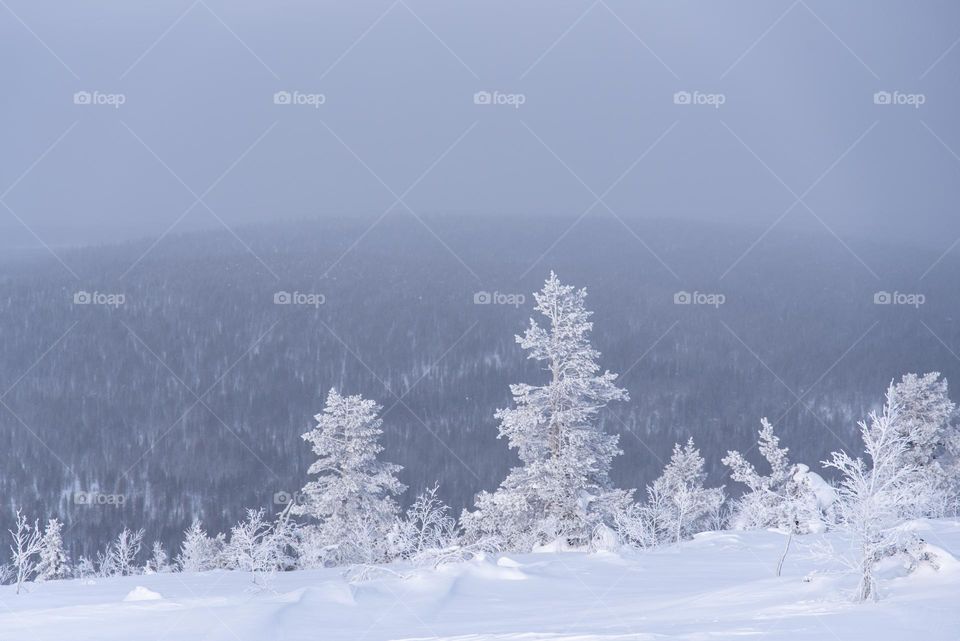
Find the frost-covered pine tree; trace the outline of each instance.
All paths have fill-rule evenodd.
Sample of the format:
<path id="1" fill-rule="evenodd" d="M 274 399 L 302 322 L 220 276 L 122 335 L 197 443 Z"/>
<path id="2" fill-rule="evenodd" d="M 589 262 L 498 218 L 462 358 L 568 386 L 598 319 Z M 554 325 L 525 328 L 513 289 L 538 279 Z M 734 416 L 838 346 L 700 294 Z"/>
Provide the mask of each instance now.
<path id="1" fill-rule="evenodd" d="M 806 480 L 810 473 L 807 467 L 791 464 L 788 457 L 788 448 L 781 448 L 773 427 L 767 419 L 763 417 L 758 439 L 758 449 L 770 467 L 770 474 L 763 475 L 738 451 L 729 451 L 722 462 L 730 468 L 732 479 L 747 486 L 749 490 L 735 502 L 729 524 L 735 529 L 762 529 L 776 527 L 800 534 L 824 529 L 824 516 L 821 512 L 816 493 Z"/>
<path id="2" fill-rule="evenodd" d="M 897 408 L 896 429 L 906 439 L 907 445 L 903 459 L 904 463 L 918 468 L 915 490 L 916 495 L 910 513 L 919 516 L 942 516 L 955 501 L 958 488 L 956 476 L 960 469 L 960 464 L 951 456 L 950 445 L 958 428 L 950 423 L 956 413 L 956 405 L 949 399 L 947 379 L 941 379 L 939 371 L 920 375 L 911 373 L 903 376 L 899 382 L 891 382 L 886 395 L 887 405 Z"/>
<path id="3" fill-rule="evenodd" d="M 54 517 L 48 521 L 42 536 L 37 569 L 37 581 L 63 578 L 69 573 L 69 563 L 63 546 L 62 533 L 62 524 Z"/>
<path id="4" fill-rule="evenodd" d="M 860 578 L 856 593 L 856 601 L 878 598 L 875 568 L 882 559 L 898 554 L 913 546 L 915 535 L 897 528 L 907 507 L 915 498 L 916 477 L 920 468 L 904 461 L 910 449 L 909 437 L 898 427 L 898 407 L 887 404 L 881 414 L 872 413 L 869 422 L 861 421 L 859 426 L 869 464 L 860 458 L 853 458 L 845 452 L 833 452 L 830 460 L 823 462 L 824 466 L 835 469 L 842 474 L 837 505 L 840 526 L 852 540 L 853 556 L 838 555 L 856 570 Z"/>
<path id="5" fill-rule="evenodd" d="M 379 461 L 377 457 L 383 448 L 380 444 L 382 420 L 377 416 L 381 408 L 375 401 L 364 399 L 359 395 L 343 396 L 333 389 L 328 394 L 324 411 L 316 416 L 317 426 L 303 436 L 318 457 L 307 472 L 318 477 L 307 483 L 302 490 L 303 501 L 291 508 L 291 513 L 308 516 L 317 520 L 313 545 L 329 551 L 328 561 L 332 563 L 372 563 L 387 560 L 389 553 L 388 537 L 400 509 L 393 497 L 406 489 L 394 475 L 403 468 L 390 463 Z"/>
<path id="6" fill-rule="evenodd" d="M 657 542 L 671 539 L 677 542 L 705 529 L 708 522 L 724 502 L 725 497 L 722 488 L 705 488 L 703 484 L 706 478 L 703 460 L 691 437 L 685 446 L 675 444 L 671 458 L 660 477 L 647 487 L 649 516 Z"/>
<path id="7" fill-rule="evenodd" d="M 907 451 L 904 458 L 906 462 L 921 467 L 928 465 L 942 450 L 944 443 L 944 436 L 955 413 L 956 407 L 948 395 L 948 381 L 942 378 L 939 372 L 930 372 L 922 375 L 911 373 L 904 375 L 898 383 L 891 382 L 887 392 L 887 404 L 898 408 L 897 419 L 897 430 L 907 438 Z"/>
<path id="8" fill-rule="evenodd" d="M 522 465 L 511 470 L 496 492 L 477 494 L 475 512 L 463 514 L 462 523 L 469 539 L 493 537 L 508 549 L 522 549 L 553 541 L 580 546 L 589 542 L 599 524 L 613 525 L 614 515 L 628 506 L 632 492 L 613 488 L 609 475 L 612 459 L 620 453 L 617 436 L 606 433 L 598 422 L 598 415 L 610 401 L 628 400 L 627 391 L 616 386 L 617 375 L 608 371 L 600 373 L 599 352 L 590 345 L 591 313 L 585 307 L 586 290 L 563 285 L 552 271 L 542 290 L 534 294 L 537 310 L 547 319 L 546 327 L 531 319 L 528 329 L 515 339 L 528 353 L 528 358 L 539 362 L 549 378 L 543 385 L 511 384 L 514 406 L 498 410 L 499 433 L 518 454 Z"/>

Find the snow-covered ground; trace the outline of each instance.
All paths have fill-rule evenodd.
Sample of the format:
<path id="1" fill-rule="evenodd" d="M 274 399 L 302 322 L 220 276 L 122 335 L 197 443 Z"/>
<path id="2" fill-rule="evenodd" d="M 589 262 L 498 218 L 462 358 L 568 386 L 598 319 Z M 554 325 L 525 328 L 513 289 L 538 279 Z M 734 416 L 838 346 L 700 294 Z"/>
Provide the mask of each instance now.
<path id="1" fill-rule="evenodd" d="M 786 537 L 774 532 L 703 533 L 685 544 L 646 552 L 594 553 L 502 554 L 444 568 L 353 583 L 345 582 L 339 569 L 293 572 L 275 575 L 267 589 L 253 589 L 249 575 L 237 572 L 147 575 L 107 579 L 58 581 L 29 586 L 29 593 L 16 595 L 12 586 L 0 587 L 0 639 L 20 641 L 190 640 L 271 641 L 308 639 L 364 641 L 435 638 L 462 641 L 557 641 L 675 639 L 699 640 L 744 638 L 798 640 L 960 640 L 960 565 L 949 561 L 938 571 L 923 569 L 908 576 L 889 564 L 884 571 L 881 602 L 855 605 L 847 598 L 856 581 L 852 576 L 817 574 L 805 579 L 818 566 L 804 551 L 819 536 L 798 537 L 779 579 L 773 574 Z M 927 541 L 960 557 L 960 519 L 917 523 Z"/>

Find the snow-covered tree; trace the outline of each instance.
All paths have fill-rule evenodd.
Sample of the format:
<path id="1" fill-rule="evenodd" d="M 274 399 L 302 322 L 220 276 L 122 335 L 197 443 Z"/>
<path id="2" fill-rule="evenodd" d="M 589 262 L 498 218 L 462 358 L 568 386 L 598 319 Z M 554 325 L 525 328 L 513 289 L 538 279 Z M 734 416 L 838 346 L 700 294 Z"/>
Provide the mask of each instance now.
<path id="1" fill-rule="evenodd" d="M 630 503 L 614 515 L 614 528 L 620 543 L 641 548 L 648 548 L 658 545 L 657 517 L 663 513 L 653 506 L 636 503 Z"/>
<path id="2" fill-rule="evenodd" d="M 722 462 L 730 468 L 732 479 L 747 486 L 749 490 L 735 502 L 730 522 L 734 529 L 752 529 L 776 527 L 800 534 L 824 529 L 824 518 L 815 493 L 807 479 L 810 470 L 805 466 L 791 464 L 788 457 L 788 448 L 781 448 L 773 427 L 767 419 L 763 417 L 759 434 L 758 449 L 770 467 L 770 474 L 763 475 L 738 451 L 729 451 Z"/>
<path id="3" fill-rule="evenodd" d="M 261 583 L 263 576 L 292 565 L 293 560 L 289 553 L 293 540 L 293 536 L 289 522 L 284 514 L 275 524 L 265 519 L 265 512 L 262 508 L 258 510 L 248 509 L 246 519 L 240 522 L 231 529 L 230 537 L 223 551 L 224 560 L 229 568 L 251 573 L 254 583 Z"/>
<path id="4" fill-rule="evenodd" d="M 293 543 L 295 561 L 297 569 L 314 569 L 326 567 L 334 564 L 335 553 L 335 546 L 327 542 L 316 524 L 304 524 L 296 528 Z"/>
<path id="5" fill-rule="evenodd" d="M 956 405 L 948 397 L 948 381 L 942 378 L 939 372 L 930 372 L 921 376 L 913 373 L 905 374 L 898 383 L 891 382 L 887 392 L 887 403 L 898 408 L 897 419 L 897 429 L 907 440 L 907 449 L 904 459 L 907 463 L 922 467 L 928 465 L 943 450 L 945 433 L 956 410 Z"/>
<path id="6" fill-rule="evenodd" d="M 95 564 L 92 560 L 85 556 L 81 555 L 74 570 L 74 577 L 81 579 L 87 579 L 96 575 L 97 573 Z"/>
<path id="7" fill-rule="evenodd" d="M 62 533 L 62 524 L 54 517 L 48 521 L 42 536 L 37 569 L 37 581 L 62 578 L 68 575 L 69 569 L 68 559 L 63 546 Z"/>
<path id="8" fill-rule="evenodd" d="M 457 544 L 456 520 L 450 515 L 450 508 L 437 495 L 440 485 L 436 485 L 419 495 L 407 511 L 404 519 L 398 519 L 391 537 L 396 557 L 416 560 L 421 557 L 433 554 Z"/>
<path id="9" fill-rule="evenodd" d="M 542 290 L 534 294 L 537 310 L 548 320 L 545 328 L 532 319 L 526 332 L 515 339 L 528 353 L 528 358 L 540 363 L 550 379 L 543 385 L 511 384 L 514 406 L 498 410 L 499 433 L 518 454 L 522 465 L 513 469 L 495 492 L 477 494 L 475 511 L 464 513 L 461 521 L 470 540 L 493 535 L 508 549 L 524 549 L 556 539 L 578 546 L 589 544 L 595 528 L 602 523 L 613 525 L 613 515 L 627 507 L 632 492 L 613 488 L 609 475 L 612 459 L 620 453 L 617 436 L 606 433 L 599 423 L 599 414 L 610 401 L 628 400 L 627 391 L 616 386 L 617 375 L 608 371 L 600 373 L 599 354 L 589 343 L 592 313 L 585 308 L 586 290 L 563 285 L 552 271 Z"/>
<path id="10" fill-rule="evenodd" d="M 305 515 L 317 520 L 315 545 L 329 549 L 328 561 L 334 563 L 371 563 L 386 560 L 389 555 L 388 537 L 400 509 L 393 497 L 406 489 L 394 476 L 402 467 L 377 460 L 377 456 L 383 449 L 379 442 L 382 420 L 377 416 L 381 408 L 375 401 L 363 399 L 360 395 L 342 396 L 335 390 L 330 390 L 323 413 L 315 416 L 318 426 L 303 435 L 318 457 L 307 472 L 318 477 L 305 485 L 302 491 L 303 501 L 291 507 L 292 514 Z"/>
<path id="11" fill-rule="evenodd" d="M 39 555 L 42 549 L 42 534 L 37 520 L 32 526 L 21 512 L 17 509 L 14 530 L 8 530 L 11 536 L 12 542 L 10 546 L 10 563 L 14 570 L 16 589 L 16 593 L 19 594 L 24 583 L 36 575 L 39 559 Z"/>
<path id="12" fill-rule="evenodd" d="M 116 562 L 113 549 L 113 542 L 111 541 L 104 549 L 97 552 L 95 567 L 95 576 L 103 578 L 114 576 L 117 574 Z"/>
<path id="13" fill-rule="evenodd" d="M 114 576 L 125 576 L 139 573 L 141 568 L 137 564 L 136 558 L 140 551 L 144 534 L 143 528 L 133 532 L 128 528 L 124 528 L 113 542 L 107 545 L 104 551 L 98 554 L 99 566 L 98 570 L 100 575 L 105 577 Z"/>
<path id="14" fill-rule="evenodd" d="M 220 557 L 224 542 L 223 534 L 213 537 L 208 536 L 199 520 L 194 520 L 190 527 L 184 532 L 184 538 L 176 562 L 181 572 L 200 572 L 215 569 L 220 566 Z"/>
<path id="15" fill-rule="evenodd" d="M 677 542 L 705 529 L 706 524 L 723 502 L 725 498 L 722 488 L 705 488 L 703 484 L 706 477 L 703 460 L 691 437 L 685 446 L 675 444 L 671 458 L 660 477 L 647 487 L 648 502 L 647 506 L 651 528 L 657 543 L 670 539 Z"/>
<path id="16" fill-rule="evenodd" d="M 920 375 L 911 373 L 903 376 L 899 382 L 891 382 L 886 395 L 887 405 L 897 408 L 896 430 L 907 440 L 907 446 L 903 459 L 904 463 L 918 468 L 915 484 L 915 499 L 912 504 L 911 514 L 919 516 L 941 516 L 956 497 L 957 487 L 954 476 L 960 472 L 960 465 L 951 457 L 950 444 L 958 429 L 950 423 L 956 412 L 956 405 L 949 399 L 947 379 L 942 379 L 939 371 Z"/>
<path id="17" fill-rule="evenodd" d="M 871 413 L 869 422 L 861 421 L 859 426 L 869 464 L 860 458 L 853 458 L 845 452 L 833 452 L 830 459 L 822 464 L 840 472 L 842 476 L 838 492 L 837 506 L 840 526 L 851 538 L 852 552 L 851 556 L 839 555 L 857 571 L 860 578 L 856 593 L 856 600 L 878 599 L 875 570 L 877 563 L 884 558 L 898 554 L 911 546 L 916 535 L 897 528 L 905 509 L 914 498 L 915 485 L 919 467 L 905 461 L 910 448 L 909 436 L 899 428 L 898 408 L 889 404 L 884 407 L 882 414 Z"/>
<path id="18" fill-rule="evenodd" d="M 154 541 L 151 551 L 151 556 L 145 567 L 146 573 L 163 573 L 172 571 L 169 559 L 169 556 L 161 541 Z"/>
<path id="19" fill-rule="evenodd" d="M 946 512 L 955 515 L 960 515 L 960 427 L 954 425 L 948 432 L 945 442 L 946 455 L 944 459 L 944 469 L 947 481 L 947 501 Z"/>

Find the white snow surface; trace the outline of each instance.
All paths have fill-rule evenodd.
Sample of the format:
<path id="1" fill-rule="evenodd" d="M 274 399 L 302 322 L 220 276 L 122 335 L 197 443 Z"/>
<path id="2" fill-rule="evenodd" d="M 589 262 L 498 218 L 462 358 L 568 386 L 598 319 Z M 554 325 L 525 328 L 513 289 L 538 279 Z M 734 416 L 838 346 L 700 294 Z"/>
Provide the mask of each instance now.
<path id="1" fill-rule="evenodd" d="M 703 533 L 687 543 L 646 551 L 569 552 L 495 555 L 437 569 L 412 569 L 399 564 L 363 583 L 347 583 L 339 569 L 279 573 L 269 580 L 267 589 L 254 587 L 249 573 L 220 571 L 201 573 L 145 575 L 105 579 L 52 581 L 29 585 L 27 593 L 15 595 L 13 586 L 0 586 L 0 641 L 136 641 L 147 640 L 180 641 L 393 640 L 438 639 L 446 641 L 659 641 L 673 639 L 700 641 L 735 639 L 845 641 L 960 640 L 960 564 L 951 562 L 906 575 L 895 563 L 883 572 L 880 602 L 856 605 L 848 597 L 856 582 L 855 576 L 832 574 L 812 560 L 805 549 L 826 535 L 841 549 L 846 543 L 837 534 L 796 537 L 781 578 L 773 575 L 786 538 L 775 531 Z M 923 521 L 922 535 L 935 549 L 960 557 L 960 519 Z"/>

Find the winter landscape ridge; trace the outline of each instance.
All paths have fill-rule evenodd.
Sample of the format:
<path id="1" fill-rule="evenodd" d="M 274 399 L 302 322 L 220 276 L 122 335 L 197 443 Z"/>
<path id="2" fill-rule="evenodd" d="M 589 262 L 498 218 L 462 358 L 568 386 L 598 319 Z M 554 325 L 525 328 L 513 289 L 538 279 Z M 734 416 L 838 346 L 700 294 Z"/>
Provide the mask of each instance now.
<path id="1" fill-rule="evenodd" d="M 0 1 L 0 641 L 960 641 L 960 3 L 956 0 L 481 0 L 162 0 Z"/>
<path id="2" fill-rule="evenodd" d="M 960 563 L 955 554 L 960 537 L 960 428 L 946 379 L 938 372 L 905 375 L 888 386 L 882 407 L 858 423 L 864 456 L 837 449 L 820 466 L 836 473 L 831 483 L 806 464 L 793 462 L 768 418 L 761 418 L 756 445 L 765 462 L 760 467 L 733 449 L 722 460 L 734 482 L 747 487 L 736 499 L 706 484 L 705 461 L 693 438 L 676 444 L 660 476 L 645 488 L 645 496 L 617 487 L 610 475 L 613 460 L 621 454 L 617 435 L 606 433 L 597 419 L 608 404 L 630 400 L 616 373 L 600 369 L 601 354 L 589 342 L 593 324 L 585 289 L 565 284 L 552 272 L 534 298 L 536 315 L 515 342 L 542 366 L 538 384 L 511 384 L 512 404 L 496 411 L 500 434 L 520 459 L 494 491 L 479 491 L 472 506 L 456 517 L 434 487 L 421 492 L 404 512 L 397 500 L 408 488 L 396 478 L 402 467 L 384 460 L 382 404 L 331 388 L 314 427 L 302 435 L 316 457 L 301 492 L 276 515 L 255 507 L 227 533 L 208 534 L 198 519 L 186 530 L 175 557 L 156 539 L 144 564 L 144 531 L 126 527 L 93 558 L 70 559 L 64 547 L 62 522 L 52 517 L 42 526 L 17 509 L 1 593 L 15 601 L 0 622 L 0 634 L 63 635 L 60 624 L 86 622 L 92 639 L 130 633 L 130 621 L 155 616 L 182 638 L 237 638 L 230 621 L 270 639 L 309 638 L 318 624 L 333 638 L 410 635 L 411 618 L 433 638 L 694 638 L 750 635 L 776 639 L 781 624 L 793 639 L 812 634 L 793 618 L 863 639 L 863 613 L 893 619 L 869 638 L 904 633 L 902 602 L 922 606 L 918 621 L 930 638 L 954 638 L 960 621 L 955 605 L 960 588 Z M 569 621 L 533 617 L 543 607 L 571 615 Z M 516 631 L 530 617 L 531 630 Z"/>

